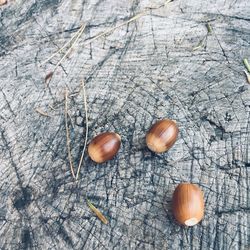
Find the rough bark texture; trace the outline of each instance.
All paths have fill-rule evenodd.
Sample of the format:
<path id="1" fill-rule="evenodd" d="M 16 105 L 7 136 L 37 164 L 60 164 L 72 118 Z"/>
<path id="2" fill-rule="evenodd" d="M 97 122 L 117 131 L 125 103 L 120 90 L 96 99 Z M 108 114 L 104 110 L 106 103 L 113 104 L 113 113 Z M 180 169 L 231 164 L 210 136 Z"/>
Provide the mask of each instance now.
<path id="1" fill-rule="evenodd" d="M 244 74 L 243 58 L 250 58 L 250 5 L 248 0 L 219 0 L 197 1 L 175 0 L 163 8 L 149 12 L 147 15 L 84 47 L 84 41 L 109 28 L 119 24 L 149 6 L 156 6 L 162 3 L 156 1 L 100 0 L 43 0 L 11 1 L 0 7 L 0 188 L 0 249 L 244 249 L 250 249 L 249 224 L 250 202 L 249 198 L 250 134 L 249 124 L 250 106 L 250 90 Z M 98 165 L 85 156 L 79 185 L 74 184 L 70 171 L 67 155 L 64 118 L 64 89 L 67 85 L 71 93 L 69 108 L 74 127 L 70 124 L 74 165 L 78 163 L 84 142 L 85 124 L 82 97 L 77 94 L 81 78 L 85 80 L 88 97 L 90 138 L 102 131 L 115 131 L 122 136 L 122 146 L 116 158 L 104 164 Z M 199 184 L 205 194 L 206 212 L 204 220 L 197 226 L 189 228 L 180 227 L 174 220 L 171 212 L 171 195 L 179 182 L 191 182 Z M 153 122 L 164 117 L 175 119 L 180 127 L 179 139 L 169 152 L 157 155 L 145 148 L 145 134 Z M 87 24 L 85 31 L 78 45 L 53 77 L 48 88 L 43 85 L 45 76 L 59 60 L 59 55 L 43 67 L 39 67 L 40 62 L 47 58 L 73 36 L 83 22 Z M 110 221 L 108 225 L 102 224 L 88 208 L 84 199 L 85 193 Z M 193 52 L 193 48 L 205 37 L 204 46 Z M 43 116 L 36 112 L 37 107 L 48 113 L 50 117 Z M 212 27 L 212 33 L 207 34 L 206 24 L 209 20 Z"/>

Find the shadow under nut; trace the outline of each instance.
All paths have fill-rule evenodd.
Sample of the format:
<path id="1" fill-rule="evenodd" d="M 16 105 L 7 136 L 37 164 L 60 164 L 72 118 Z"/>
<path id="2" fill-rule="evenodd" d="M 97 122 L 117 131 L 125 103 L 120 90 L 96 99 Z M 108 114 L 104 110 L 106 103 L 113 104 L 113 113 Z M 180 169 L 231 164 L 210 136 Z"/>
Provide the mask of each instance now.
<path id="1" fill-rule="evenodd" d="M 88 147 L 88 153 L 91 159 L 96 162 L 98 163 L 102 163 L 112 159 L 117 153 L 120 147 L 121 143 L 121 137 L 117 134 L 113 132 L 105 132 L 100 134 L 93 138 Z"/>
<path id="2" fill-rule="evenodd" d="M 176 141 L 178 136 L 179 130 L 175 121 L 167 119 L 158 121 L 151 127 L 146 136 L 146 143 L 149 149 L 154 152 L 158 153 L 162 153 L 168 150 L 173 146 Z"/>

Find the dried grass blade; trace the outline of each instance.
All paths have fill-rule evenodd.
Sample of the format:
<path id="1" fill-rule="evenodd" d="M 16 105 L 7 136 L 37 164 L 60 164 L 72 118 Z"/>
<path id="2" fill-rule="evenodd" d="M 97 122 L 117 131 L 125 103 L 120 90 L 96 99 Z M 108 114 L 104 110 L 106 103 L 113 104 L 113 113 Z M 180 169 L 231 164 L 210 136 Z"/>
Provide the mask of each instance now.
<path id="1" fill-rule="evenodd" d="M 85 29 L 86 25 L 84 25 L 74 41 L 70 47 L 66 52 L 64 55 L 56 65 L 53 71 L 54 73 L 56 70 L 63 61 L 68 55 L 71 51 L 79 39 Z"/>
<path id="2" fill-rule="evenodd" d="M 243 59 L 243 62 L 245 66 L 249 73 L 250 73 L 250 65 L 247 59 L 245 59 L 247 58 Z"/>
<path id="3" fill-rule="evenodd" d="M 54 53 L 48 58 L 39 65 L 42 65 L 48 62 L 49 61 L 59 53 L 70 44 L 71 44 L 71 43 L 78 35 L 82 30 L 84 28 L 84 24 L 82 25 L 81 25 L 78 31 L 74 34 L 70 40 L 66 43 L 58 50 Z"/>
<path id="4" fill-rule="evenodd" d="M 90 208 L 95 214 L 104 224 L 108 224 L 108 221 L 104 215 L 88 200 L 90 199 L 85 198 L 87 199 L 87 203 Z"/>
<path id="5" fill-rule="evenodd" d="M 204 42 L 206 38 L 206 37 L 202 39 L 197 45 L 198 46 L 193 47 L 193 49 L 191 50 L 195 51 L 199 49 L 204 47 Z"/>
<path id="6" fill-rule="evenodd" d="M 104 36 L 114 31 L 119 28 L 132 22 L 138 19 L 146 14 L 148 10 L 146 10 L 134 16 L 128 20 L 118 25 L 103 32 L 102 32 L 91 39 L 85 42 L 84 45 L 85 46 L 91 43 L 99 38 Z"/>

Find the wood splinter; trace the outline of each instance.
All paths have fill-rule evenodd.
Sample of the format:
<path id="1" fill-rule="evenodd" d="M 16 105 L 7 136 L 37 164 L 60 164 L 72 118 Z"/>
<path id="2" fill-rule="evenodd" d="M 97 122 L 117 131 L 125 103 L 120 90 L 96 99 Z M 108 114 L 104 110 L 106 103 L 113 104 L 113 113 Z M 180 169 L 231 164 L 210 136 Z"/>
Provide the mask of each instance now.
<path id="1" fill-rule="evenodd" d="M 41 115 L 47 117 L 51 117 L 49 114 L 39 108 L 36 108 L 35 111 Z"/>

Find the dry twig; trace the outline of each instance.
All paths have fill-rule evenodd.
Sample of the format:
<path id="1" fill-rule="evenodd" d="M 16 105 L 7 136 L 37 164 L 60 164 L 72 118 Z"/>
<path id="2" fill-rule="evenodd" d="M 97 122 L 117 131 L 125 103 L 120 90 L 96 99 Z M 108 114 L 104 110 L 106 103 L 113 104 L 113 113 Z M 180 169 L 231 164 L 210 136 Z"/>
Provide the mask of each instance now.
<path id="1" fill-rule="evenodd" d="M 67 46 L 71 44 L 71 43 L 75 38 L 79 36 L 79 32 L 80 34 L 84 29 L 85 25 L 83 25 L 85 24 L 81 25 L 79 29 L 68 42 L 63 45 L 59 50 L 54 53 L 48 58 L 39 65 L 42 65 L 46 63 L 56 56 L 58 54 L 63 51 L 63 49 L 67 47 Z"/>
<path id="2" fill-rule="evenodd" d="M 83 32 L 86 26 L 87 25 L 83 25 L 80 31 L 75 40 L 70 47 L 66 52 L 64 55 L 56 65 L 54 68 L 53 72 L 57 71 L 56 70 L 60 65 L 63 61 L 68 55 L 71 51 L 79 39 Z"/>
<path id="3" fill-rule="evenodd" d="M 79 39 L 83 32 L 86 26 L 87 25 L 83 25 L 80 29 L 75 39 L 63 56 L 58 62 L 55 66 L 53 70 L 53 71 L 50 72 L 46 75 L 45 80 L 46 85 L 47 87 L 49 83 L 54 74 L 57 69 L 61 64 L 64 60 L 69 54 Z M 45 60 L 45 62 L 49 61 L 52 58 L 58 53 L 62 50 L 59 50 L 59 52 L 54 53 L 49 59 Z M 66 46 L 61 47 L 63 48 Z M 72 41 L 71 39 L 70 41 Z M 67 42 L 66 44 L 68 44 Z"/>

